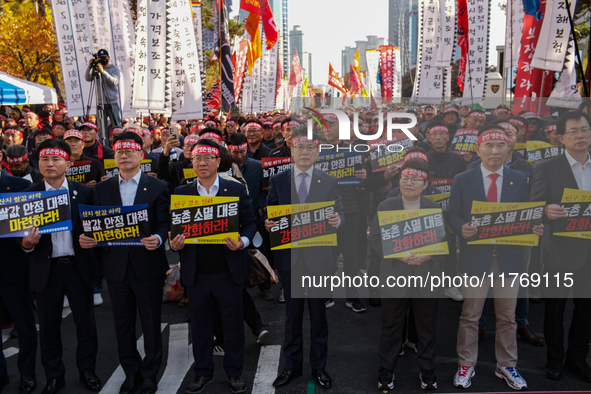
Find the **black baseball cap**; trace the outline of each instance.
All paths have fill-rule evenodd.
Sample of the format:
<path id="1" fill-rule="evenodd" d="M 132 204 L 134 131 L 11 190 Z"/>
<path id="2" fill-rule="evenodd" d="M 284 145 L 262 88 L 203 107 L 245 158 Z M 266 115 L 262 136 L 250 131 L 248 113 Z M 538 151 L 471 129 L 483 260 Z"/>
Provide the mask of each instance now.
<path id="1" fill-rule="evenodd" d="M 102 49 L 100 49 L 97 53 L 98 56 L 101 57 L 106 56 L 104 57 L 109 57 L 109 55 L 107 51 L 108 50 Z"/>

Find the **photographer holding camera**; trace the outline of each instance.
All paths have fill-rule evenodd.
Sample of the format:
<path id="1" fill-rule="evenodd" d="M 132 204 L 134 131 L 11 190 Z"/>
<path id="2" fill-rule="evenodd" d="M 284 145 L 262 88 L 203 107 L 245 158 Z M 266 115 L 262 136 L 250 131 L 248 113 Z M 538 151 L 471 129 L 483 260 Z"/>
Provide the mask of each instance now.
<path id="1" fill-rule="evenodd" d="M 112 107 L 114 119 L 110 119 L 112 125 L 121 126 L 120 112 L 118 98 L 118 86 L 120 78 L 120 70 L 113 64 L 109 64 L 110 57 L 106 49 L 100 49 L 90 62 L 86 71 L 85 76 L 86 81 L 91 82 L 95 71 L 99 73 L 103 81 L 104 101 L 103 103 L 97 101 L 97 105 L 110 103 Z M 100 129 L 105 131 L 107 127 L 106 120 L 107 116 L 109 116 L 109 111 L 104 111 L 104 127 Z"/>

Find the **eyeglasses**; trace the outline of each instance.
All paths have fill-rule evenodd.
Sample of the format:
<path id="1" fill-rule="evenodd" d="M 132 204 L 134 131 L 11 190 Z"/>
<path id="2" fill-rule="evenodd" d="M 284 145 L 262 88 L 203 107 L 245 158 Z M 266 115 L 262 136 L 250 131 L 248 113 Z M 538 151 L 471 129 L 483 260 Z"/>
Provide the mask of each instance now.
<path id="1" fill-rule="evenodd" d="M 132 150 L 119 150 L 115 151 L 115 156 L 116 156 L 120 157 L 124 155 L 128 157 L 132 157 L 135 152 L 139 152 L 140 151 Z"/>
<path id="2" fill-rule="evenodd" d="M 207 165 L 218 158 L 214 156 L 208 156 L 204 157 L 198 156 L 194 156 L 191 160 L 196 163 L 205 162 Z"/>
<path id="3" fill-rule="evenodd" d="M 244 132 L 247 133 L 260 133 L 258 132 L 262 133 L 262 130 L 258 129 L 248 129 Z"/>
<path id="4" fill-rule="evenodd" d="M 582 127 L 584 128 L 576 129 L 570 129 L 566 131 L 565 130 L 565 135 L 573 136 L 579 133 L 579 132 L 583 135 L 588 134 L 591 130 L 589 127 Z"/>
<path id="5" fill-rule="evenodd" d="M 409 181 L 412 185 L 416 185 L 420 183 L 421 182 L 425 181 L 425 180 L 421 178 L 415 177 L 402 176 L 400 179 L 400 183 L 409 183 Z"/>
<path id="6" fill-rule="evenodd" d="M 308 144 L 307 146 L 306 146 L 299 144 L 295 146 L 292 149 L 298 152 L 303 152 L 301 151 L 305 150 L 310 153 L 314 152 L 314 151 L 319 148 L 315 145 Z"/>

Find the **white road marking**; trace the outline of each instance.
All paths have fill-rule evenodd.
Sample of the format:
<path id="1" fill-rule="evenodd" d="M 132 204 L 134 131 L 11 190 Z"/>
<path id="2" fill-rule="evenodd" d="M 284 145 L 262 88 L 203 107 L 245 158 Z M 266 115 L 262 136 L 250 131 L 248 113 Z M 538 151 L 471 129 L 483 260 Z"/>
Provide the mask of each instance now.
<path id="1" fill-rule="evenodd" d="M 4 350 L 3 351 L 5 358 L 8 358 L 16 354 L 18 354 L 19 350 L 20 349 L 13 347 L 11 347 Z"/>
<path id="2" fill-rule="evenodd" d="M 63 308 L 62 313 L 62 318 L 66 318 L 70 313 L 71 315 L 71 311 L 70 307 L 66 307 L 68 308 Z"/>
<path id="3" fill-rule="evenodd" d="M 165 371 L 158 385 L 170 393 L 176 393 L 180 387 L 185 377 L 193 362 L 192 348 L 189 344 L 189 327 L 188 323 L 183 323 L 170 326 L 169 343 L 167 362 Z"/>
<path id="4" fill-rule="evenodd" d="M 262 346 L 260 353 L 259 360 L 253 384 L 252 393 L 263 394 L 275 394 L 275 389 L 272 384 L 277 376 L 281 351 L 281 345 L 272 345 L 270 346 Z"/>
<path id="5" fill-rule="evenodd" d="M 104 385 L 100 393 L 105 394 L 118 394 L 121 385 L 126 377 L 124 372 L 120 364 L 115 371 Z M 139 353 L 142 358 L 145 356 L 144 345 L 144 339 L 143 335 L 137 340 L 137 348 Z M 163 331 L 167 325 L 167 323 L 161 323 L 161 331 Z"/>
<path id="6" fill-rule="evenodd" d="M 1 330 L 2 332 L 2 343 L 6 342 L 10 337 L 10 333 L 12 329 L 4 329 L 6 330 Z"/>

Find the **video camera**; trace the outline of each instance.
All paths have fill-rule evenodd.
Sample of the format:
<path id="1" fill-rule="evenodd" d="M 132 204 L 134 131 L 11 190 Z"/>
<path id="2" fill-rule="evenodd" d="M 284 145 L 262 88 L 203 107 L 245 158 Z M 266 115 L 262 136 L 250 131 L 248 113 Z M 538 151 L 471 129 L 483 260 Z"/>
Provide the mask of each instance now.
<path id="1" fill-rule="evenodd" d="M 101 66 L 106 66 L 108 63 L 108 59 L 100 59 L 98 53 L 94 53 L 93 55 L 92 53 L 93 60 L 92 58 L 91 68 L 95 70 L 96 70 L 99 64 L 103 65 Z"/>

